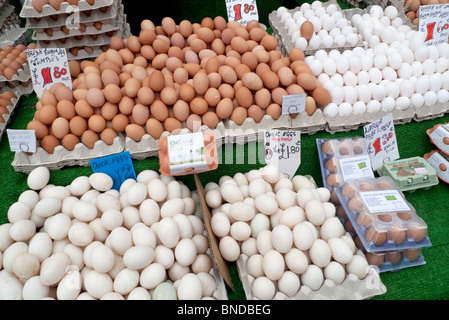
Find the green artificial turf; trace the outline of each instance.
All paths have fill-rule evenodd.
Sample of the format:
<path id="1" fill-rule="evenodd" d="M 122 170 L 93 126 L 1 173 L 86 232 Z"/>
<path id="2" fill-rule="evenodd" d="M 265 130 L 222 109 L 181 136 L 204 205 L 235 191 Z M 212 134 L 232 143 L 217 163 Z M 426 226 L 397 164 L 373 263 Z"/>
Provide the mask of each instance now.
<path id="1" fill-rule="evenodd" d="M 449 186 L 442 181 L 428 190 L 418 190 L 412 193 L 406 193 L 406 197 L 427 224 L 429 237 L 433 246 L 422 249 L 426 265 L 403 269 L 398 271 L 381 273 L 381 280 L 388 290 L 384 295 L 373 297 L 373 300 L 449 300 L 449 274 L 447 266 L 449 258 L 449 217 L 447 207 L 449 200 Z M 21 193 L 27 189 L 26 174 L 13 171 L 11 164 L 15 155 L 9 150 L 8 138 L 5 134 L 0 144 L 0 224 L 7 223 L 7 210 L 18 198 Z M 204 186 L 208 182 L 218 182 L 219 178 L 225 175 L 231 176 L 238 172 L 246 172 L 263 166 L 263 162 L 249 163 L 241 159 L 254 159 L 253 152 L 262 150 L 264 144 L 253 143 L 243 146 L 222 146 L 221 163 L 216 171 L 198 174 Z M 434 149 L 425 131 L 437 124 L 449 121 L 449 114 L 443 117 L 419 122 L 412 122 L 395 126 L 399 150 L 401 158 L 420 156 Z M 337 138 L 363 136 L 363 130 L 360 128 L 352 131 L 332 134 L 322 131 L 312 135 L 302 135 L 301 140 L 301 164 L 296 174 L 311 175 L 319 187 L 323 186 L 316 144 L 317 138 Z M 180 6 L 168 6 L 162 16 L 172 16 L 178 22 L 183 19 L 188 19 L 193 22 L 199 22 L 204 16 L 225 15 L 223 1 L 174 1 Z M 28 97 L 22 97 L 8 127 L 12 129 L 25 129 L 27 122 L 33 118 L 36 97 L 32 95 Z M 89 175 L 93 172 L 90 167 L 71 167 L 51 172 L 50 184 L 67 185 L 75 178 L 81 175 Z M 303 1 L 264 1 L 258 0 L 260 21 L 268 24 L 266 18 L 269 13 L 282 5 L 292 8 Z M 228 291 L 229 300 L 244 300 L 245 296 L 240 282 L 235 264 L 229 262 L 229 268 L 235 291 Z M 149 158 L 144 160 L 133 162 L 137 174 L 147 169 L 159 170 L 158 158 Z M 192 175 L 178 178 L 194 191 L 195 185 Z M 156 22 L 157 18 L 153 11 L 144 11 L 140 14 Z M 141 20 L 141 16 L 128 16 L 128 21 L 134 25 Z M 230 150 L 234 156 L 231 164 L 223 155 Z M 131 1 L 121 0 L 126 8 Z M 349 7 L 343 2 L 339 1 L 343 8 Z M 171 14 L 171 8 L 177 16 Z"/>

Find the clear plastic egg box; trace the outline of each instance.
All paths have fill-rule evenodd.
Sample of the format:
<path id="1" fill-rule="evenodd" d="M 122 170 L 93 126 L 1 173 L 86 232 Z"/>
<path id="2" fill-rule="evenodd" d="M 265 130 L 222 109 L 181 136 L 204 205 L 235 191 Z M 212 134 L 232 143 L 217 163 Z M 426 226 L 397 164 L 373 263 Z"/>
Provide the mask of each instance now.
<path id="1" fill-rule="evenodd" d="M 407 258 L 407 251 L 416 249 L 410 249 L 394 251 L 374 252 L 366 252 L 364 253 L 368 261 L 374 260 L 378 261 L 372 265 L 377 267 L 380 273 L 391 271 L 396 271 L 407 268 L 412 267 L 424 265 L 426 264 L 421 248 L 417 248 L 418 252 L 417 255 L 412 258 Z"/>
<path id="2" fill-rule="evenodd" d="M 101 9 L 97 9 L 90 11 L 81 11 L 79 14 L 79 23 L 90 23 L 98 21 L 102 22 L 110 20 L 117 16 L 119 12 L 119 8 L 122 7 L 122 0 L 116 0 L 109 8 L 108 6 L 104 13 Z M 67 24 L 67 19 L 73 15 L 73 13 L 65 13 L 54 16 L 48 16 L 40 18 L 26 18 L 26 27 L 35 30 L 39 29 L 61 27 Z"/>
<path id="3" fill-rule="evenodd" d="M 316 139 L 323 185 L 331 191 L 344 183 L 340 163 L 340 158 L 349 158 L 368 155 L 365 143 L 365 138 L 356 136 L 358 137 L 335 139 Z M 334 183 L 334 178 L 336 178 Z"/>
<path id="4" fill-rule="evenodd" d="M 50 4 L 44 5 L 43 9 L 41 13 L 34 9 L 32 5 L 32 0 L 25 0 L 24 4 L 21 11 L 19 15 L 22 18 L 38 18 L 43 17 L 60 14 L 65 14 L 71 5 L 67 2 L 63 2 L 59 10 L 54 9 Z M 115 0 L 95 0 L 95 4 L 91 5 L 85 0 L 80 0 L 77 7 L 81 11 L 95 10 L 104 7 L 111 6 Z"/>
<path id="5" fill-rule="evenodd" d="M 334 189 L 354 229 L 367 252 L 373 252 L 410 249 L 415 248 L 427 247 L 431 245 L 427 232 L 427 225 L 422 218 L 418 216 L 414 208 L 406 199 L 404 195 L 395 185 L 393 180 L 389 177 L 379 177 L 381 178 L 351 179 L 347 180 L 344 184 Z M 382 208 L 382 203 L 396 204 L 388 207 Z"/>

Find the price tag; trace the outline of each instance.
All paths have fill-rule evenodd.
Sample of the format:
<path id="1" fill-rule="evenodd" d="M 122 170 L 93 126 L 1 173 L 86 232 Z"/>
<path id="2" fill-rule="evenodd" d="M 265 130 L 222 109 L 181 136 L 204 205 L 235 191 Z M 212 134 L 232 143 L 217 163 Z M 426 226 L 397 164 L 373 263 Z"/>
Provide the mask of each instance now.
<path id="1" fill-rule="evenodd" d="M 236 21 L 243 25 L 245 25 L 252 20 L 258 21 L 259 17 L 257 7 L 256 0 L 225 0 L 228 18 L 228 21 Z"/>
<path id="2" fill-rule="evenodd" d="M 30 68 L 33 87 L 39 99 L 45 90 L 50 88 L 54 83 L 61 82 L 71 89 L 72 89 L 72 85 L 71 76 L 69 68 L 66 49 L 62 48 L 42 48 L 38 49 L 28 49 L 27 51 L 28 63 Z"/>
<path id="3" fill-rule="evenodd" d="M 296 172 L 301 162 L 301 148 L 300 131 L 296 130 L 266 130 L 264 135 L 265 155 L 265 162 L 268 164 L 274 165 L 278 167 L 280 171 L 287 175 L 288 179 L 292 179 Z"/>
<path id="4" fill-rule="evenodd" d="M 297 94 L 295 95 L 284 95 L 282 101 L 282 113 L 283 115 L 288 114 L 295 114 L 300 113 L 305 111 L 305 108 L 306 94 Z"/>
<path id="5" fill-rule="evenodd" d="M 10 149 L 13 152 L 29 152 L 33 153 L 36 152 L 36 138 L 34 130 L 19 130 L 7 129 L 7 133 L 9 141 Z"/>
<path id="6" fill-rule="evenodd" d="M 372 213 L 395 212 L 396 211 L 408 211 L 411 209 L 404 200 L 397 190 L 382 190 L 380 191 L 374 191 L 360 192 L 360 196 L 367 207 L 369 212 Z"/>
<path id="7" fill-rule="evenodd" d="M 90 164 L 94 173 L 101 172 L 109 175 L 113 180 L 113 189 L 118 190 L 124 181 L 130 178 L 137 179 L 131 156 L 129 151 L 90 160 Z"/>
<path id="8" fill-rule="evenodd" d="M 360 156 L 347 158 L 341 158 L 339 159 L 342 176 L 344 181 L 351 179 L 374 178 L 374 174 L 371 168 L 371 164 L 370 159 L 368 155 L 364 155 Z"/>
<path id="9" fill-rule="evenodd" d="M 372 169 L 376 170 L 382 166 L 385 163 L 395 160 L 399 158 L 399 154 L 395 132 L 394 123 L 391 113 L 364 127 L 364 135 L 367 145 L 367 150 L 371 160 Z"/>
<path id="10" fill-rule="evenodd" d="M 425 41 L 427 45 L 436 45 L 442 43 L 447 43 L 449 38 L 449 4 L 445 4 L 427 5 L 421 5 L 419 8 L 419 30 L 425 33 L 426 37 Z"/>

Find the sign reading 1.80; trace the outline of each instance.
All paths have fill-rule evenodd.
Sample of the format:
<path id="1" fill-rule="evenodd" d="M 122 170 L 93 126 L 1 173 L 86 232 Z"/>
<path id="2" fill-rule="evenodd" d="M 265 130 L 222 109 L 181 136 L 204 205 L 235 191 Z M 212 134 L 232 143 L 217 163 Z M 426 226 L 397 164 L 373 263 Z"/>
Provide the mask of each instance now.
<path id="1" fill-rule="evenodd" d="M 67 87 L 72 88 L 72 84 L 66 49 L 62 48 L 41 48 L 39 49 L 28 49 L 27 52 L 28 62 L 30 69 L 34 90 L 38 96 L 40 98 L 45 90 L 49 89 L 55 82 L 63 82 Z"/>

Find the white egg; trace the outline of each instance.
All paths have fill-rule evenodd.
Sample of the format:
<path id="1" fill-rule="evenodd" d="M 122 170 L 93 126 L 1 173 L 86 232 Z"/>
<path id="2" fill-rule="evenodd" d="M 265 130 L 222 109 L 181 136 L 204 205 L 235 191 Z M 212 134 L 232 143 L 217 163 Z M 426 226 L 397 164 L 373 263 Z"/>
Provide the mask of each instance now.
<path id="1" fill-rule="evenodd" d="M 279 224 L 273 228 L 271 237 L 273 246 L 277 251 L 281 253 L 285 253 L 289 251 L 291 249 L 293 242 L 293 234 L 291 230 L 288 226 L 281 224 Z"/>
<path id="2" fill-rule="evenodd" d="M 378 113 L 381 109 L 381 105 L 379 101 L 375 100 L 372 100 L 367 103 L 367 112 L 370 113 Z"/>
<path id="3" fill-rule="evenodd" d="M 381 82 L 382 80 L 382 73 L 379 69 L 374 67 L 368 71 L 368 73 L 370 77 L 370 82 L 377 84 Z"/>
<path id="4" fill-rule="evenodd" d="M 34 190 L 40 190 L 44 188 L 48 183 L 50 179 L 50 172 L 48 168 L 43 166 L 39 166 L 32 170 L 29 174 L 27 178 L 27 184 L 29 189 Z"/>
<path id="5" fill-rule="evenodd" d="M 353 112 L 353 108 L 351 104 L 347 102 L 344 102 L 340 104 L 338 108 L 339 108 L 339 116 L 345 117 L 349 117 Z"/>
<path id="6" fill-rule="evenodd" d="M 343 89 L 345 96 L 344 101 L 352 105 L 353 104 L 357 101 L 357 91 L 355 87 L 353 86 L 344 86 Z"/>
<path id="7" fill-rule="evenodd" d="M 445 89 L 442 89 L 437 92 L 438 102 L 441 103 L 447 103 L 449 100 L 449 91 Z"/>
<path id="8" fill-rule="evenodd" d="M 362 101 L 356 101 L 353 106 L 353 110 L 354 114 L 359 115 L 363 115 L 366 111 L 367 108 L 365 103 Z"/>
<path id="9" fill-rule="evenodd" d="M 139 284 L 139 271 L 126 268 L 120 271 L 116 276 L 114 280 L 113 285 L 114 292 L 116 292 L 122 295 L 127 295 L 131 293 Z"/>
<path id="10" fill-rule="evenodd" d="M 410 100 L 410 98 L 405 96 L 401 96 L 396 99 L 396 108 L 399 110 L 403 110 L 401 111 L 408 109 L 411 103 Z"/>
<path id="11" fill-rule="evenodd" d="M 256 278 L 253 283 L 251 288 L 251 292 L 254 297 L 261 300 L 271 300 L 275 296 L 276 290 L 275 283 L 274 285 L 273 281 L 268 278 L 264 276 L 263 276 Z"/>
<path id="12" fill-rule="evenodd" d="M 282 277 L 278 280 L 277 284 L 280 292 L 284 293 L 287 297 L 291 297 L 295 295 L 298 291 L 300 287 L 300 280 L 298 276 L 298 275 L 293 272 L 289 271 L 285 271 Z"/>
<path id="13" fill-rule="evenodd" d="M 396 102 L 394 98 L 387 96 L 381 102 L 382 111 L 387 112 L 392 112 L 396 106 Z"/>
<path id="14" fill-rule="evenodd" d="M 360 279 L 364 279 L 367 274 L 368 274 L 369 270 L 369 266 L 367 260 L 366 262 L 366 258 L 358 255 L 354 255 L 352 261 L 345 265 L 346 269 L 346 272 L 349 273 L 355 274 Z"/>
<path id="15" fill-rule="evenodd" d="M 336 285 L 340 285 L 344 280 L 346 276 L 345 268 L 339 263 L 335 261 L 331 261 L 324 269 L 323 271 L 325 279 L 328 279 L 333 281 Z"/>
<path id="16" fill-rule="evenodd" d="M 334 75 L 335 74 L 337 70 L 337 66 L 335 62 L 332 58 L 326 58 L 323 63 L 323 71 L 330 76 Z"/>
<path id="17" fill-rule="evenodd" d="M 103 192 L 107 191 L 111 189 L 113 185 L 113 181 L 111 177 L 104 173 L 98 172 L 90 175 L 89 178 L 90 185 L 96 190 Z"/>
<path id="18" fill-rule="evenodd" d="M 316 76 L 320 75 L 322 73 L 323 69 L 323 64 L 321 60 L 317 59 L 315 59 L 309 66 L 312 71 L 312 73 Z"/>
<path id="19" fill-rule="evenodd" d="M 332 102 L 325 106 L 323 110 L 323 114 L 327 117 L 331 119 L 333 119 L 337 116 L 339 111 L 338 108 L 337 104 L 336 104 Z"/>
<path id="20" fill-rule="evenodd" d="M 167 276 L 166 271 L 163 265 L 159 264 L 160 263 L 153 262 L 141 271 L 140 276 L 140 280 L 139 282 L 141 286 L 145 288 L 150 290 L 156 288 L 156 287 L 167 279 Z"/>
<path id="21" fill-rule="evenodd" d="M 333 46 L 335 41 L 334 42 L 334 38 L 330 35 L 327 35 L 322 38 L 322 43 L 324 47 L 328 48 Z"/>
<path id="22" fill-rule="evenodd" d="M 295 42 L 295 48 L 298 48 L 302 50 L 303 51 L 305 51 L 307 49 L 308 43 L 306 39 L 302 37 L 299 37 Z"/>
<path id="23" fill-rule="evenodd" d="M 232 262 L 237 260 L 240 254 L 240 249 L 239 245 L 236 240 L 231 237 L 232 236 L 225 236 L 219 240 L 219 248 L 220 252 L 225 260 Z"/>
<path id="24" fill-rule="evenodd" d="M 308 250 L 311 246 L 314 240 L 314 238 L 313 233 L 311 229 L 307 224 L 303 223 L 299 223 L 294 227 L 292 231 L 294 244 L 296 248 L 300 249 L 301 250 Z"/>
<path id="25" fill-rule="evenodd" d="M 304 273 L 301 274 L 300 279 L 301 283 L 309 288 L 314 291 L 318 290 L 322 285 L 324 280 L 324 276 L 322 271 L 321 268 L 313 264 L 310 264 Z"/>
<path id="26" fill-rule="evenodd" d="M 67 269 L 71 263 L 70 258 L 67 254 L 62 252 L 58 252 L 45 259 L 41 264 L 40 275 L 41 283 L 47 286 L 52 286 L 58 283 L 62 278 L 65 274 Z"/>
<path id="27" fill-rule="evenodd" d="M 410 101 L 411 106 L 415 108 L 421 108 L 424 104 L 424 98 L 422 94 L 416 93 L 411 96 Z"/>
<path id="28" fill-rule="evenodd" d="M 449 71 L 444 72 L 441 76 L 442 84 L 442 88 L 448 90 L 449 88 Z"/>
<path id="29" fill-rule="evenodd" d="M 432 91 L 428 91 L 423 95 L 425 103 L 425 105 L 430 106 L 431 106 L 435 105 L 438 101 L 438 97 L 436 93 Z"/>
<path id="30" fill-rule="evenodd" d="M 380 101 L 381 101 L 386 97 L 387 91 L 385 87 L 386 86 L 379 85 L 375 85 L 372 90 L 372 95 L 373 99 Z"/>
<path id="31" fill-rule="evenodd" d="M 308 46 L 312 49 L 318 49 L 321 45 L 321 38 L 318 36 L 314 34 L 310 40 L 309 39 Z"/>
<path id="32" fill-rule="evenodd" d="M 265 275 L 272 281 L 279 280 L 282 276 L 285 268 L 285 264 L 284 259 L 281 253 L 276 250 L 270 250 L 263 254 L 263 259 L 262 264 Z"/>

